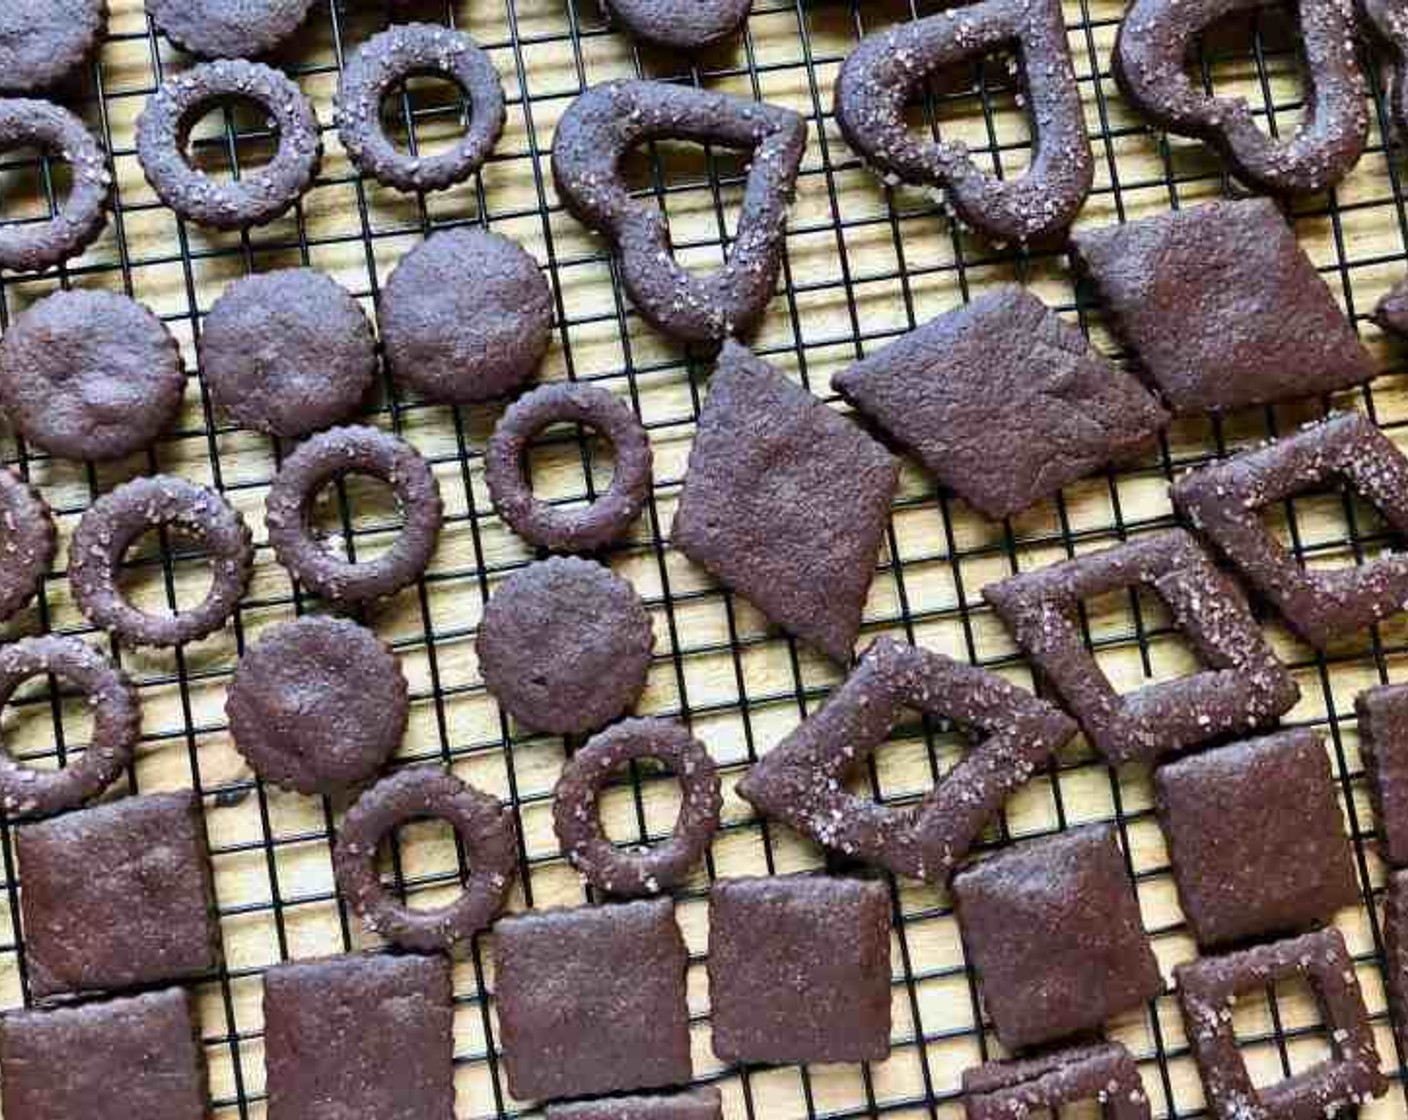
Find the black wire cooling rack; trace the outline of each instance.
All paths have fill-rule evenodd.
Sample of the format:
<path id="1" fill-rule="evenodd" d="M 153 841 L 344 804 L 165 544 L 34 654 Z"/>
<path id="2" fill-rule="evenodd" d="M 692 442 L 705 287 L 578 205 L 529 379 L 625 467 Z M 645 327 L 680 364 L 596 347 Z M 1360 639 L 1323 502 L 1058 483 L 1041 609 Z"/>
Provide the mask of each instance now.
<path id="1" fill-rule="evenodd" d="M 317 104 L 330 152 L 315 186 L 290 216 L 244 235 L 217 235 L 177 221 L 145 186 L 135 160 L 132 122 L 161 77 L 190 63 L 149 28 L 136 0 L 115 0 L 110 38 L 86 77 L 59 98 L 82 113 L 112 153 L 118 187 L 109 231 L 83 258 L 43 278 L 0 274 L 0 324 L 57 286 L 109 286 L 151 303 L 189 347 L 212 300 L 239 274 L 302 263 L 329 270 L 371 306 L 390 265 L 432 227 L 478 222 L 526 242 L 553 281 L 559 325 L 546 376 L 598 381 L 629 398 L 650 430 L 658 464 L 655 492 L 633 539 L 604 558 L 641 590 L 657 622 L 657 657 L 643 710 L 686 719 L 720 760 L 727 784 L 825 698 L 838 675 L 669 550 L 668 527 L 709 365 L 662 342 L 628 308 L 602 245 L 560 210 L 547 171 L 553 123 L 580 89 L 606 78 L 642 74 L 784 102 L 804 113 L 811 129 L 781 284 L 756 348 L 823 396 L 832 371 L 995 282 L 1028 282 L 1116 353 L 1089 294 L 1073 284 L 1065 257 L 987 245 L 950 225 L 933 198 L 874 181 L 840 139 L 829 112 L 838 64 L 863 33 L 937 8 L 898 0 L 757 0 L 746 36 L 693 60 L 633 49 L 590 0 L 485 0 L 472 4 L 319 0 L 302 40 L 276 58 Z M 1333 407 L 1361 407 L 1391 432 L 1408 423 L 1398 352 L 1363 317 L 1404 270 L 1408 237 L 1401 154 L 1385 143 L 1383 84 L 1374 70 L 1375 140 L 1351 179 L 1292 214 L 1298 234 L 1384 364 L 1375 387 L 1314 404 L 1176 424 L 1149 459 L 1071 487 L 1061 498 L 1004 525 L 985 524 L 909 466 L 880 561 L 865 632 L 892 632 L 1033 683 L 980 596 L 984 582 L 1173 523 L 1164 488 L 1175 472 L 1290 428 Z M 262 1116 L 261 972 L 278 961 L 372 947 L 333 891 L 327 853 L 342 807 L 263 789 L 230 748 L 220 699 L 239 652 L 261 627 L 318 606 L 279 571 L 261 538 L 257 578 L 228 632 L 182 651 L 134 654 L 108 645 L 141 688 L 147 720 L 131 790 L 194 785 L 205 798 L 228 963 L 198 987 L 216 1116 Z M 512 805 L 520 826 L 521 872 L 513 907 L 591 902 L 557 851 L 546 819 L 552 783 L 569 744 L 522 734 L 482 690 L 471 650 L 479 612 L 497 580 L 532 558 L 492 516 L 479 463 L 494 411 L 425 406 L 385 384 L 367 416 L 413 440 L 432 462 L 449 498 L 445 541 L 430 573 L 412 590 L 363 618 L 400 652 L 413 685 L 413 728 L 398 762 L 440 760 Z M 944 892 L 910 883 L 894 883 L 895 1057 L 868 1068 L 724 1069 L 710 1057 L 703 972 L 708 884 L 715 877 L 823 867 L 819 854 L 729 796 L 724 827 L 705 868 L 677 902 L 692 954 L 691 1001 L 698 1078 L 721 1085 L 730 1117 L 956 1116 L 961 1069 L 995 1054 Z M 494 158 L 471 183 L 436 197 L 399 196 L 358 179 L 337 151 L 330 104 L 342 59 L 386 23 L 411 17 L 460 25 L 489 49 L 509 89 L 510 127 Z M 1288 720 L 1320 728 L 1331 745 L 1364 892 L 1364 908 L 1342 916 L 1394 1089 L 1365 1114 L 1408 1116 L 1408 1100 L 1383 990 L 1377 897 L 1383 881 L 1354 733 L 1353 695 L 1371 684 L 1408 677 L 1408 626 L 1397 620 L 1327 654 L 1314 654 L 1267 621 L 1306 696 Z M 1100 170 L 1083 224 L 1117 221 L 1237 191 L 1206 149 L 1150 134 L 1119 100 L 1108 69 L 1120 0 L 1069 0 L 1065 14 Z M 1100 819 L 1116 822 L 1164 970 L 1191 955 L 1142 771 L 1110 772 L 1078 744 L 1014 799 L 990 844 Z M 148 454 L 102 469 L 48 461 L 0 427 L 0 455 L 45 490 L 66 533 L 93 498 L 124 478 L 165 469 L 214 483 L 258 525 L 263 493 L 284 449 L 221 424 L 201 391 L 193 366 L 184 421 Z M 721 259 L 742 187 L 735 155 L 658 145 L 632 166 L 633 184 L 667 209 L 681 257 L 698 265 Z M 1014 66 L 990 59 L 934 85 L 914 124 L 962 137 L 999 174 L 1016 174 L 1032 148 Z M 1267 12 L 1202 44 L 1197 63 L 1207 88 L 1246 95 L 1270 132 L 1293 130 L 1302 108 L 1298 59 L 1284 19 Z M 459 1115 L 478 1118 L 519 1115 L 500 1078 L 489 957 L 483 937 L 456 971 Z M 1087 634 L 1102 663 L 1124 686 L 1186 670 L 1189 661 L 1158 604 L 1127 593 L 1088 605 Z M 1327 1047 L 1311 1001 L 1285 985 L 1237 1009 L 1237 1030 L 1260 1082 L 1303 1068 Z M 1286 502 L 1276 528 L 1308 564 L 1353 563 L 1391 544 L 1372 512 L 1339 491 Z M 1137 1056 L 1158 1115 L 1197 1116 L 1203 1104 L 1172 996 L 1110 1028 Z M 912 803 L 962 749 L 950 727 L 915 721 L 870 765 L 865 783 L 887 803 Z M 81 707 L 48 685 L 24 692 L 6 716 L 7 743 L 35 766 L 59 765 L 83 742 Z M 412 825 L 391 847 L 385 873 L 404 896 L 425 901 L 456 888 L 465 854 L 436 830 Z M 609 467 L 588 432 L 554 432 L 534 458 L 535 479 L 565 503 L 591 497 Z M 63 166 L 19 151 L 0 159 L 0 224 L 47 216 L 65 184 Z M 613 835 L 633 841 L 663 836 L 674 821 L 671 783 L 634 770 L 605 800 Z M 161 536 L 132 556 L 129 587 L 145 603 L 178 605 L 199 576 L 200 554 Z M 192 155 L 215 174 L 234 174 L 270 149 L 265 124 L 233 105 L 202 125 Z M 383 495 L 351 484 L 334 495 L 325 523 L 350 554 L 382 547 L 398 523 Z M 4 820 L 0 1007 L 27 1003 L 12 826 Z M 466 107 L 415 82 L 397 97 L 395 126 L 412 149 L 457 127 Z M 91 633 L 68 599 L 62 561 L 35 607 L 8 630 Z"/>

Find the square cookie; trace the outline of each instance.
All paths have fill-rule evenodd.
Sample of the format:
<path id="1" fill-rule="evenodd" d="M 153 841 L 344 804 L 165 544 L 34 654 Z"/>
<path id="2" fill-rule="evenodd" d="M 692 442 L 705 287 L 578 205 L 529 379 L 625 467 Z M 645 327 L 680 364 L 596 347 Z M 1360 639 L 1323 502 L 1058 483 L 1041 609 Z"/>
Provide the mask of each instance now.
<path id="1" fill-rule="evenodd" d="M 1358 718 L 1360 749 L 1369 781 L 1369 790 L 1377 821 L 1377 835 L 1380 854 L 1391 866 L 1408 866 L 1408 685 L 1384 685 L 1365 691 L 1356 698 L 1355 705 Z"/>
<path id="2" fill-rule="evenodd" d="M 265 1047 L 269 1120 L 301 1120 L 322 1116 L 364 1116 L 384 1120 L 454 1120 L 453 1015 L 451 965 L 444 957 L 360 955 L 281 965 L 268 971 L 264 979 Z"/>
<path id="3" fill-rule="evenodd" d="M 1085 336 L 1021 286 L 1007 285 L 936 318 L 834 377 L 832 386 L 894 439 L 911 450 L 938 480 L 984 515 L 996 519 L 1012 516 L 1082 477 L 1146 449 L 1168 421 L 1167 414 L 1136 378 L 1114 366 L 1091 347 Z"/>
<path id="4" fill-rule="evenodd" d="M 1202 958 L 1176 967 L 1175 975 L 1186 1032 L 1201 1076 L 1208 1105 L 1217 1120 L 1329 1118 L 1388 1090 L 1354 966 L 1339 930 L 1332 928 L 1267 945 L 1260 945 L 1223 956 Z M 1256 1088 L 1241 1055 L 1230 1010 L 1238 997 L 1295 976 L 1305 977 L 1316 995 L 1331 1044 L 1332 1058 L 1273 1085 Z"/>
<path id="5" fill-rule="evenodd" d="M 686 988 L 687 952 L 669 899 L 532 912 L 502 920 L 495 928 L 496 996 L 509 1091 L 519 1100 L 595 1095 L 689 1083 L 692 1073 Z"/>
<path id="6" fill-rule="evenodd" d="M 962 1078 L 966 1120 L 1020 1120 L 1034 1114 L 1058 1115 L 1063 1106 L 1089 1101 L 1099 1102 L 1105 1120 L 1149 1120 L 1152 1111 L 1135 1063 L 1128 1050 L 1116 1042 L 1063 1049 L 1027 1059 L 991 1062 L 965 1071 Z"/>
<path id="7" fill-rule="evenodd" d="M 1073 233 L 1075 256 L 1094 281 L 1120 335 L 1135 351 L 1141 366 L 1175 414 L 1217 412 L 1328 393 L 1371 380 L 1378 371 L 1337 302 L 1271 199 L 1218 202 L 1111 227 Z"/>
<path id="8" fill-rule="evenodd" d="M 1089 826 L 1018 845 L 961 871 L 952 881 L 956 910 L 968 958 L 977 970 L 984 1003 L 1001 1045 L 1014 1051 L 1098 1028 L 1109 1019 L 1143 1005 L 1163 990 L 1162 977 L 1141 921 L 1139 906 L 1112 827 Z"/>
<path id="9" fill-rule="evenodd" d="M 208 1111 L 204 1055 L 191 998 L 184 990 L 173 989 L 51 1011 L 13 1011 L 0 1018 L 0 1099 L 5 1117 L 31 1120 L 205 1120 Z"/>
<path id="10" fill-rule="evenodd" d="M 221 945 L 202 808 L 197 795 L 187 791 L 128 798 L 21 827 L 16 834 L 25 950 L 31 989 L 37 999 L 57 994 L 126 988 L 207 974 L 221 963 Z"/>
<path id="11" fill-rule="evenodd" d="M 1352 856 L 1325 749 L 1318 735 L 1305 728 L 1225 746 L 1163 765 L 1155 773 L 1157 814 L 1168 840 L 1173 871 L 1183 911 L 1200 946 L 1218 946 L 1258 937 L 1298 932 L 1328 921 L 1339 908 L 1356 904 L 1359 898 Z"/>
<path id="12" fill-rule="evenodd" d="M 547 1109 L 548 1120 L 722 1120 L 722 1100 L 718 1089 L 710 1087 L 672 1095 L 625 1097 L 551 1105 Z"/>
<path id="13" fill-rule="evenodd" d="M 884 883 L 807 875 L 722 880 L 714 886 L 710 902 L 709 978 L 714 1052 L 722 1061 L 733 1063 L 815 1063 L 883 1061 L 890 1053 L 890 898 Z"/>
<path id="14" fill-rule="evenodd" d="M 1393 1012 L 1394 1031 L 1401 1051 L 1408 1052 L 1408 871 L 1395 871 L 1389 877 L 1386 889 L 1383 928 L 1386 985 Z"/>

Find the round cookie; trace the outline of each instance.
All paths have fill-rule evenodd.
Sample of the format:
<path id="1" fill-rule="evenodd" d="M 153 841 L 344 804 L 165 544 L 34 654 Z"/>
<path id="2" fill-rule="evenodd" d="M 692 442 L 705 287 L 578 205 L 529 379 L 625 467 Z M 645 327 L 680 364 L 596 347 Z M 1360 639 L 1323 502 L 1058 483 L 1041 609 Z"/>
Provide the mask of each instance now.
<path id="1" fill-rule="evenodd" d="M 31 146 L 68 163 L 72 172 L 71 188 L 54 217 L 47 221 L 0 226 L 0 268 L 21 272 L 37 272 L 76 256 L 97 238 L 105 226 L 112 176 L 99 143 L 74 113 L 48 102 L 28 99 L 0 100 L 0 155 Z"/>
<path id="2" fill-rule="evenodd" d="M 146 0 L 146 11 L 158 28 L 175 44 L 190 53 L 209 58 L 249 58 L 265 54 L 292 36 L 305 21 L 314 0 Z"/>
<path id="3" fill-rule="evenodd" d="M 262 779 L 304 794 L 333 794 L 372 778 L 398 748 L 408 720 L 408 686 L 395 656 L 372 632 L 348 620 L 309 616 L 274 628 L 241 657 L 228 693 L 226 709 L 235 746 Z"/>
<path id="4" fill-rule="evenodd" d="M 322 146 L 318 120 L 311 104 L 293 80 L 265 65 L 244 61 L 218 61 L 201 65 L 167 79 L 148 101 L 137 121 L 137 155 L 147 180 L 165 204 L 185 219 L 217 229 L 238 229 L 267 224 L 291 208 L 313 180 L 321 160 Z M 206 113 L 232 97 L 255 101 L 267 114 L 278 135 L 278 147 L 272 160 L 265 166 L 247 171 L 239 180 L 219 181 L 193 167 L 184 152 L 191 128 Z"/>
<path id="5" fill-rule="evenodd" d="M 0 469 L 0 623 L 11 618 L 31 600 L 40 587 L 56 552 L 56 527 L 51 510 L 40 494 L 11 469 Z"/>
<path id="6" fill-rule="evenodd" d="M 752 0 L 605 0 L 606 9 L 637 38 L 667 49 L 694 51 L 715 44 L 736 34 L 746 21 L 752 6 Z"/>
<path id="7" fill-rule="evenodd" d="M 0 93 L 33 93 L 49 89 L 78 68 L 94 53 L 106 28 L 107 16 L 106 0 L 0 0 Z"/>
<path id="8" fill-rule="evenodd" d="M 404 192 L 441 190 L 467 178 L 483 165 L 503 131 L 507 113 L 501 80 L 486 52 L 467 35 L 442 26 L 426 24 L 395 26 L 367 41 L 348 62 L 341 77 L 337 101 L 339 135 L 350 160 L 362 172 Z M 398 149 L 385 132 L 380 108 L 393 87 L 412 76 L 435 75 L 454 81 L 469 103 L 469 120 L 465 134 L 452 149 L 436 155 L 413 155 Z"/>
<path id="9" fill-rule="evenodd" d="M 201 374 L 215 406 L 242 427 L 286 438 L 296 438 L 344 422 L 356 412 L 374 383 L 377 366 L 375 341 L 369 321 L 357 301 L 330 277 L 310 269 L 289 269 L 245 278 L 232 283 L 215 303 L 205 321 L 199 344 Z"/>
<path id="10" fill-rule="evenodd" d="M 433 235 L 410 252 L 396 267 L 382 292 L 379 313 L 383 343 L 390 371 L 395 380 L 431 401 L 457 404 L 482 402 L 504 396 L 528 380 L 541 364 L 550 343 L 554 315 L 552 291 L 534 259 L 512 240 L 478 229 L 458 229 Z"/>
<path id="11" fill-rule="evenodd" d="M 116 460 L 148 446 L 177 418 L 185 388 L 185 374 L 178 343 L 161 320 L 141 304 L 116 293 L 91 290 L 58 291 L 21 313 L 0 341 L 0 402 L 24 438 L 56 456 L 81 461 Z"/>
<path id="12" fill-rule="evenodd" d="M 476 642 L 485 687 L 527 729 L 556 734 L 579 734 L 596 730 L 631 709 L 644 690 L 654 642 L 650 616 L 632 586 L 601 565 L 572 557 L 560 557 L 533 564 L 509 577 L 497 588 L 486 606 Z"/>

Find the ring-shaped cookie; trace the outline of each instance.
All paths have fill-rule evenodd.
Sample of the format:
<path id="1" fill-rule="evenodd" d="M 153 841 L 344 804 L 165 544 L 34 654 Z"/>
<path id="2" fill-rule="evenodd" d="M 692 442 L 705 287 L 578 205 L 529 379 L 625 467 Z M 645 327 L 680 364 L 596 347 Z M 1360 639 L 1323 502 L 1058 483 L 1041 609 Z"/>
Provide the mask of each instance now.
<path id="1" fill-rule="evenodd" d="M 0 648 L 0 709 L 9 702 L 22 682 L 49 673 L 87 696 L 93 719 L 92 740 L 81 754 L 56 771 L 41 771 L 21 764 L 5 750 L 0 750 L 0 802 L 9 815 L 48 815 L 76 808 L 99 794 L 131 763 L 140 734 L 139 696 L 124 675 L 93 647 L 77 638 L 46 635 L 18 640 Z"/>
<path id="2" fill-rule="evenodd" d="M 0 622 L 10 619 L 36 595 L 55 555 L 57 534 L 52 512 L 42 496 L 12 469 L 0 469 Z"/>
<path id="3" fill-rule="evenodd" d="M 566 552 L 595 551 L 624 535 L 640 513 L 651 487 L 652 453 L 646 431 L 633 411 L 609 391 L 591 385 L 556 383 L 533 390 L 508 409 L 494 431 L 485 458 L 486 482 L 497 510 L 511 528 L 532 545 Z M 532 439 L 552 424 L 575 421 L 594 429 L 613 445 L 616 461 L 614 477 L 608 490 L 584 509 L 560 510 L 534 497 L 524 461 Z"/>
<path id="4" fill-rule="evenodd" d="M 425 952 L 450 950 L 490 925 L 499 913 L 518 867 L 513 825 L 497 800 L 433 765 L 409 768 L 376 783 L 348 811 L 337 841 L 332 862 L 340 891 L 368 929 L 406 949 Z M 462 894 L 453 903 L 434 909 L 414 909 L 397 901 L 383 885 L 375 867 L 378 846 L 400 826 L 428 818 L 450 823 L 462 844 L 471 869 Z"/>
<path id="5" fill-rule="evenodd" d="M 266 524 L 271 545 L 280 563 L 308 588 L 334 602 L 357 603 L 392 595 L 417 579 L 427 568 L 441 529 L 443 507 L 438 484 L 429 465 L 409 443 L 370 427 L 343 427 L 314 436 L 289 457 L 273 481 L 266 503 Z M 394 489 L 405 523 L 394 548 L 373 560 L 354 563 L 335 556 L 322 547 L 311 527 L 310 518 L 317 495 L 325 485 L 353 473 L 378 478 Z"/>
<path id="6" fill-rule="evenodd" d="M 58 105 L 31 99 L 0 99 L 0 155 L 31 146 L 71 164 L 72 178 L 69 194 L 49 221 L 0 226 L 0 268 L 21 272 L 37 272 L 78 255 L 98 237 L 104 227 L 112 177 L 100 145 L 76 115 Z"/>
<path id="7" fill-rule="evenodd" d="M 97 501 L 83 515 L 71 543 L 69 579 L 77 606 L 91 622 L 135 646 L 178 646 L 201 639 L 223 627 L 245 592 L 253 570 L 254 554 L 251 534 L 242 516 L 216 491 L 174 476 L 151 476 L 130 481 Z M 205 599 L 193 609 L 170 614 L 153 615 L 132 606 L 118 585 L 117 574 L 126 552 L 146 531 L 171 526 L 199 541 L 211 557 L 212 583 Z"/>
<path id="8" fill-rule="evenodd" d="M 470 177 L 485 162 L 502 133 L 507 118 L 502 82 L 487 53 L 468 35 L 440 26 L 425 24 L 395 26 L 367 41 L 348 63 L 342 74 L 337 98 L 339 135 L 350 160 L 360 171 L 392 187 L 408 192 L 441 190 Z M 434 156 L 417 156 L 396 149 L 382 125 L 381 105 L 393 86 L 412 77 L 432 75 L 452 80 L 470 102 L 466 133 L 452 149 Z"/>
<path id="9" fill-rule="evenodd" d="M 702 857 L 718 827 L 722 803 L 720 782 L 714 763 L 703 746 L 682 726 L 662 719 L 626 719 L 593 738 L 569 760 L 554 790 L 554 829 L 565 854 L 592 885 L 609 894 L 628 897 L 650 896 L 679 886 Z M 632 760 L 650 758 L 666 764 L 678 778 L 682 792 L 681 809 L 670 839 L 652 848 L 624 850 L 615 846 L 604 832 L 599 815 L 599 796 L 612 774 Z"/>
<path id="10" fill-rule="evenodd" d="M 320 163 L 322 147 L 318 121 L 312 105 L 292 80 L 267 66 L 242 60 L 209 62 L 167 79 L 147 103 L 137 122 L 137 154 L 148 182 L 170 208 L 186 219 L 217 229 L 241 229 L 268 223 L 292 207 L 312 181 Z M 204 114 L 233 98 L 249 99 L 265 110 L 278 134 L 278 148 L 268 165 L 244 173 L 238 180 L 218 181 L 192 166 L 183 152 L 191 129 Z"/>

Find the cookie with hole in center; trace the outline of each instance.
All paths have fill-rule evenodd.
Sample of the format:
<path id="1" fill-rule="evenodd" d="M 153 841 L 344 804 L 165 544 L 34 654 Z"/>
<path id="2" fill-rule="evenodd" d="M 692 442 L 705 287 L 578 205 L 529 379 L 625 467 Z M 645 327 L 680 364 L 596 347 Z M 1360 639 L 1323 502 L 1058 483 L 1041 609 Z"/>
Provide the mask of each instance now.
<path id="1" fill-rule="evenodd" d="M 636 38 L 666 49 L 690 51 L 702 49 L 734 36 L 745 23 L 752 6 L 752 0 L 604 0 L 610 14 Z"/>

